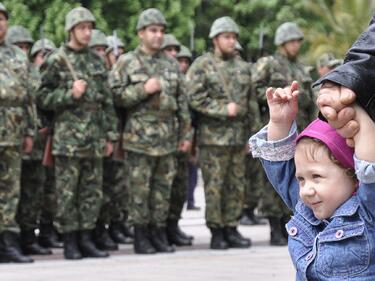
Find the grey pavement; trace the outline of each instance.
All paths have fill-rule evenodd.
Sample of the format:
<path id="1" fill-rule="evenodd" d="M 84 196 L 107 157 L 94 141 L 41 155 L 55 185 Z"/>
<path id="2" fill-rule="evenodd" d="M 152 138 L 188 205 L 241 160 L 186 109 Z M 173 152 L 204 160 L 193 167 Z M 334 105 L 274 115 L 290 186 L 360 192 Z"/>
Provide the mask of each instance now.
<path id="1" fill-rule="evenodd" d="M 180 223 L 182 229 L 195 237 L 194 247 L 182 247 L 177 249 L 176 253 L 170 254 L 160 254 L 148 256 L 134 255 L 131 245 L 121 245 L 120 251 L 112 252 L 112 257 L 105 259 L 86 259 L 78 261 L 67 261 L 63 259 L 61 250 L 54 250 L 54 255 L 46 257 L 34 257 L 37 261 L 32 264 L 21 265 L 17 264 L 0 264 L 0 281 L 87 281 L 113 281 L 146 281 L 150 280 L 157 281 L 189 281 L 234 280 L 238 281 L 251 280 L 267 281 L 272 280 L 294 280 L 295 272 L 286 247 L 269 247 L 269 225 L 251 226 L 241 226 L 240 230 L 244 235 L 252 239 L 253 244 L 250 249 L 241 250 L 233 249 L 222 251 L 208 250 L 210 235 L 204 223 L 204 198 L 202 185 L 200 181 L 195 194 L 197 205 L 203 207 L 200 211 L 184 211 L 183 218 Z"/>

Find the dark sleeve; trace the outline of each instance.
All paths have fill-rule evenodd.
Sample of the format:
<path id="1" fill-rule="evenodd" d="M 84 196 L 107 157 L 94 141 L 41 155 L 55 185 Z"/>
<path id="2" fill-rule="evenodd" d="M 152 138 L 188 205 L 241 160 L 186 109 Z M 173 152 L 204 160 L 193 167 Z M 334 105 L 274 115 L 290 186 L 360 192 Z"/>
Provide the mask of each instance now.
<path id="1" fill-rule="evenodd" d="M 375 14 L 374 14 L 367 30 L 362 33 L 346 54 L 344 64 L 336 68 L 315 82 L 313 86 L 316 86 L 326 81 L 331 81 L 351 89 L 356 93 L 358 102 L 365 109 L 375 123 Z"/>

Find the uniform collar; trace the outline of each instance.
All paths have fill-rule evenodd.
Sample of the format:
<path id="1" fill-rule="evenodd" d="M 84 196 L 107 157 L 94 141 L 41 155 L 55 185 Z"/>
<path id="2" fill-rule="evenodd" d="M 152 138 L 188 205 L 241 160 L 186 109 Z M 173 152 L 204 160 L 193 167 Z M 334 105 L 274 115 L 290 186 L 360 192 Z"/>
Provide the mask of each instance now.
<path id="1" fill-rule="evenodd" d="M 140 44 L 135 50 L 136 53 L 141 54 L 139 55 L 152 59 L 150 58 L 155 58 L 160 57 L 161 51 L 162 50 L 160 50 L 154 54 L 152 55 L 146 53 L 142 50 Z"/>

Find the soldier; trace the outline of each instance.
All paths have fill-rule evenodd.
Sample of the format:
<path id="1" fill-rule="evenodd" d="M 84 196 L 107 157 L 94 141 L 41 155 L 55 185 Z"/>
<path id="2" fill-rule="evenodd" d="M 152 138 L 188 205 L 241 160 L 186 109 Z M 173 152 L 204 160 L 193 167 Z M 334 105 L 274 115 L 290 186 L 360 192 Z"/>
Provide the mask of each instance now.
<path id="1" fill-rule="evenodd" d="M 176 154 L 177 172 L 173 181 L 170 199 L 170 204 L 167 223 L 167 235 L 169 243 L 178 246 L 187 246 L 192 245 L 192 241 L 193 237 L 183 232 L 178 225 L 178 222 L 181 217 L 183 206 L 186 199 L 187 186 L 188 182 L 188 160 L 189 152 L 179 152 Z M 178 53 L 179 53 L 181 46 L 180 42 L 171 34 L 165 34 L 161 49 L 164 53 L 166 55 L 174 59 L 176 59 Z M 183 76 L 181 74 L 180 78 L 184 80 L 179 81 L 181 84 L 185 83 Z M 185 96 L 185 91 L 181 93 Z"/>
<path id="2" fill-rule="evenodd" d="M 16 218 L 21 230 L 20 235 L 21 248 L 25 254 L 34 255 L 44 255 L 53 254 L 50 250 L 39 245 L 34 231 L 37 229 L 40 216 L 40 206 L 42 205 L 43 193 L 43 189 L 45 178 L 44 169 L 42 165 L 43 146 L 42 141 L 38 133 L 36 133 L 34 139 L 34 144 L 32 153 L 23 155 L 21 167 L 21 194 Z M 29 31 L 24 26 L 11 26 L 7 33 L 7 42 L 15 45 L 21 48 L 28 58 L 30 51 L 33 41 Z M 29 91 L 34 96 L 40 84 L 40 76 L 37 68 L 30 64 L 29 67 L 30 86 Z M 37 130 L 43 129 L 39 113 L 35 121 Z M 34 103 L 34 111 L 36 112 Z"/>
<path id="3" fill-rule="evenodd" d="M 0 157 L 1 161 L 0 172 L 0 262 L 9 262 L 26 263 L 34 261 L 29 257 L 24 255 L 21 251 L 17 236 L 18 228 L 16 217 L 17 208 L 20 196 L 20 184 L 22 151 L 27 154 L 31 153 L 33 145 L 34 126 L 33 122 L 34 118 L 30 110 L 31 104 L 31 98 L 29 90 L 29 86 L 28 63 L 27 58 L 21 50 L 5 41 L 7 30 L 9 15 L 4 5 L 0 2 L 0 93 L 1 91 L 0 100 L 0 123 Z"/>
<path id="4" fill-rule="evenodd" d="M 107 36 L 107 42 L 108 46 L 106 50 L 107 64 L 108 68 L 111 69 L 117 61 L 120 56 L 125 53 L 125 46 L 124 44 L 119 38 L 112 35 L 113 36 Z"/>
<path id="5" fill-rule="evenodd" d="M 69 33 L 69 41 L 51 54 L 41 68 L 42 83 L 38 93 L 37 101 L 42 109 L 54 111 L 54 128 L 52 152 L 55 160 L 55 171 L 57 196 L 57 211 L 56 220 L 64 241 L 64 258 L 69 259 L 79 259 L 83 257 L 109 257 L 108 253 L 98 249 L 92 240 L 91 233 L 95 226 L 102 202 L 102 156 L 111 154 L 113 149 L 112 141 L 117 139 L 116 127 L 117 123 L 107 80 L 107 74 L 104 62 L 97 54 L 88 47 L 95 22 L 95 18 L 90 11 L 82 7 L 78 7 L 71 10 L 66 16 L 65 31 Z"/>
<path id="6" fill-rule="evenodd" d="M 299 52 L 304 36 L 297 24 L 290 22 L 286 22 L 279 26 L 276 31 L 274 43 L 279 48 L 274 55 L 259 59 L 254 67 L 252 80 L 261 110 L 262 123 L 265 125 L 269 118 L 265 92 L 267 87 L 285 87 L 291 84 L 293 80 L 298 80 L 300 87 L 299 92 L 301 97 L 298 99 L 299 105 L 299 110 L 297 118 L 297 123 L 300 130 L 308 124 L 314 119 L 315 111 L 314 97 L 311 87 L 312 80 L 304 65 L 297 61 Z M 263 201 L 263 214 L 268 217 L 271 228 L 271 245 L 287 245 L 285 229 L 284 225 L 289 218 L 290 212 L 264 176 L 265 181 Z"/>
<path id="7" fill-rule="evenodd" d="M 336 58 L 335 57 L 332 53 L 324 53 L 317 59 L 316 66 L 317 71 L 319 75 L 319 77 L 322 77 L 323 76 L 335 68 L 343 63 L 343 61 Z"/>
<path id="8" fill-rule="evenodd" d="M 93 29 L 92 32 L 92 36 L 89 45 L 90 48 L 97 52 L 98 55 L 104 59 L 106 58 L 106 51 L 108 47 L 107 39 L 105 34 L 101 31 L 97 29 Z"/>
<path id="9" fill-rule="evenodd" d="M 127 118 L 123 136 L 123 144 L 127 154 L 126 169 L 126 180 L 130 193 L 130 217 L 133 222 L 135 230 L 134 249 L 136 253 L 149 254 L 157 252 L 173 252 L 174 248 L 168 245 L 165 229 L 168 213 L 172 182 L 176 174 L 176 166 L 175 155 L 177 147 L 181 151 L 189 151 L 191 144 L 191 136 L 190 119 L 187 104 L 181 91 L 180 74 L 176 61 L 163 54 L 160 50 L 163 39 L 166 22 L 162 13 L 158 9 L 151 8 L 142 12 L 139 17 L 136 29 L 141 42 L 139 46 L 133 51 L 121 56 L 110 75 L 110 82 L 117 106 L 127 108 Z"/>
<path id="10" fill-rule="evenodd" d="M 191 64 L 193 59 L 192 55 L 190 51 L 186 46 L 182 45 L 181 44 L 181 48 L 176 57 L 180 67 L 180 70 L 185 76 L 189 68 Z"/>
<path id="11" fill-rule="evenodd" d="M 196 59 L 188 71 L 187 76 L 187 86 L 190 105 L 197 115 L 197 144 L 199 148 L 199 163 L 204 181 L 206 204 L 206 223 L 212 234 L 210 249 L 245 248 L 250 247 L 252 241 L 243 237 L 237 230 L 238 221 L 241 214 L 244 196 L 245 159 L 246 155 L 245 148 L 253 120 L 256 108 L 251 105 L 253 98 L 250 91 L 251 81 L 251 71 L 249 65 L 235 55 L 235 45 L 239 32 L 237 24 L 229 17 L 222 17 L 215 20 L 211 27 L 209 37 L 213 41 L 214 51 L 207 53 Z"/>

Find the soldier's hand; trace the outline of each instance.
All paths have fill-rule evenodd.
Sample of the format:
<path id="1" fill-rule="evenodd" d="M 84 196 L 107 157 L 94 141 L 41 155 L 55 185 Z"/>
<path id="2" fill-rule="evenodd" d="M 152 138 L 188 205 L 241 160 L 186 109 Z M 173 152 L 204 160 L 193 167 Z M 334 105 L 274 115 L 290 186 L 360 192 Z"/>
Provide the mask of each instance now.
<path id="1" fill-rule="evenodd" d="M 161 85 L 159 79 L 152 77 L 145 82 L 144 86 L 144 90 L 147 94 L 151 95 L 157 93 L 161 91 Z"/>
<path id="2" fill-rule="evenodd" d="M 236 103 L 232 102 L 227 105 L 228 115 L 230 117 L 236 117 L 238 112 L 238 105 Z"/>
<path id="3" fill-rule="evenodd" d="M 179 142 L 178 149 L 178 151 L 186 153 L 190 152 L 192 146 L 192 142 L 190 141 L 185 141 L 187 140 Z"/>
<path id="4" fill-rule="evenodd" d="M 84 80 L 81 79 L 74 81 L 72 89 L 72 94 L 75 99 L 80 99 L 85 92 L 87 87 L 87 82 Z"/>
<path id="5" fill-rule="evenodd" d="M 24 138 L 23 145 L 23 152 L 26 154 L 30 154 L 32 152 L 33 146 L 33 138 L 31 136 L 27 136 Z"/>
<path id="6" fill-rule="evenodd" d="M 114 151 L 114 147 L 112 142 L 108 141 L 107 143 L 106 141 L 105 152 L 105 156 L 109 156 L 112 155 L 113 151 Z"/>

